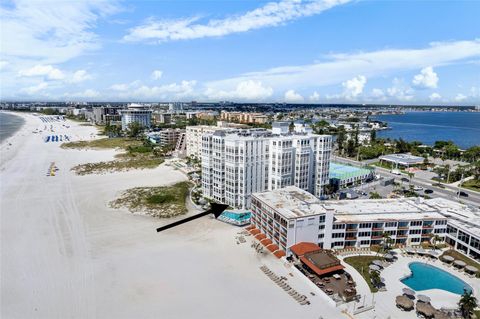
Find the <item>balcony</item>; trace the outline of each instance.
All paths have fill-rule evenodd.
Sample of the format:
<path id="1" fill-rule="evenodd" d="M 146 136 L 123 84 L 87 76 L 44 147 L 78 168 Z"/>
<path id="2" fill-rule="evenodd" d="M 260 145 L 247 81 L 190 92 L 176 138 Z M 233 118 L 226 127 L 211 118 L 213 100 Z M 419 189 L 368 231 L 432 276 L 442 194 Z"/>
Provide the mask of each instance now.
<path id="1" fill-rule="evenodd" d="M 352 228 L 348 229 L 347 227 L 346 232 L 357 232 L 358 228 Z"/>
<path id="2" fill-rule="evenodd" d="M 381 235 L 374 235 L 376 236 L 371 236 L 371 239 L 381 239 L 384 237 Z"/>
<path id="3" fill-rule="evenodd" d="M 385 229 L 382 227 L 378 228 L 372 228 L 372 231 L 382 231 Z"/>
<path id="4" fill-rule="evenodd" d="M 423 224 L 422 229 L 432 229 L 435 227 L 432 225 L 424 225 Z"/>
<path id="5" fill-rule="evenodd" d="M 345 239 L 346 241 L 350 241 L 357 240 L 357 237 L 355 236 L 353 237 L 346 237 Z"/>

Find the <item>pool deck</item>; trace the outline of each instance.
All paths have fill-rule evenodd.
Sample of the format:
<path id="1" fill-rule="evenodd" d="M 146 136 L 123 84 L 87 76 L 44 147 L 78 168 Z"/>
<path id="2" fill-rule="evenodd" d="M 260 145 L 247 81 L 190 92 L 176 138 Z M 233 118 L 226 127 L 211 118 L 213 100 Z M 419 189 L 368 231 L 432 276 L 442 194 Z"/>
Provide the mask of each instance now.
<path id="1" fill-rule="evenodd" d="M 385 283 L 387 291 L 378 292 L 374 294 L 370 292 L 368 287 L 365 282 L 353 268 L 347 266 L 346 269 L 352 276 L 357 283 L 358 293 L 365 297 L 366 304 L 371 304 L 374 299 L 375 309 L 361 314 L 355 315 L 355 318 L 407 318 L 418 318 L 414 310 L 409 312 L 402 311 L 395 306 L 395 297 L 402 294 L 402 289 L 408 287 L 400 281 L 403 278 L 409 276 L 411 272 L 408 266 L 410 262 L 421 262 L 429 264 L 451 273 L 471 286 L 476 297 L 480 298 L 480 279 L 467 276 L 464 272 L 446 264 L 441 261 L 421 258 L 417 257 L 403 257 L 398 251 L 397 256 L 399 259 L 381 271 L 381 277 L 385 278 Z M 445 308 L 458 308 L 459 295 L 439 289 L 429 289 L 431 290 L 418 291 L 417 294 L 422 294 L 431 298 L 431 303 L 436 309 Z M 349 303 L 348 307 L 350 314 L 353 309 L 353 303 Z M 360 283 L 363 280 L 364 285 Z"/>

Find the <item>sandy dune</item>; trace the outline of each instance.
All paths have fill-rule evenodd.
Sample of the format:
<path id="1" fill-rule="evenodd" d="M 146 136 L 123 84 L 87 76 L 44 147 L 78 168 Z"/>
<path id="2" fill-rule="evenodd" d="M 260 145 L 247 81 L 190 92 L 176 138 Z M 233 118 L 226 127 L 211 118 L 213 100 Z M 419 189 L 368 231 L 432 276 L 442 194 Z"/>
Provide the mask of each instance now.
<path id="1" fill-rule="evenodd" d="M 290 284 L 310 298 L 312 306 L 301 306 L 263 274 L 258 267 L 265 263 L 279 274 L 287 275 L 289 271 L 281 262 L 270 255 L 259 255 L 250 246 L 250 239 L 245 244 L 237 245 L 234 237 L 240 229 L 209 218 L 203 218 L 161 234 L 156 234 L 155 227 L 173 220 L 160 220 L 109 208 L 107 203 L 129 187 L 153 185 L 158 186 L 185 180 L 184 175 L 165 165 L 153 170 L 142 170 L 102 175 L 76 176 L 69 169 L 76 164 L 113 159 L 114 151 L 66 150 L 60 148 L 60 143 L 44 143 L 43 138 L 47 133 L 32 134 L 32 129 L 45 127 L 36 116 L 28 114 L 26 124 L 10 141 L 11 145 L 1 145 L 2 155 L 0 166 L 1 196 L 1 313 L 0 318 L 250 318 L 327 318 L 344 318 L 325 296 L 321 295 L 300 276 L 290 277 Z M 68 122 L 70 128 L 62 127 L 63 122 L 54 124 L 55 133 L 67 134 L 73 139 L 95 139 L 95 128 Z M 60 170 L 56 176 L 45 176 L 50 162 L 55 162 Z M 310 291 L 315 291 L 317 296 L 310 296 Z"/>

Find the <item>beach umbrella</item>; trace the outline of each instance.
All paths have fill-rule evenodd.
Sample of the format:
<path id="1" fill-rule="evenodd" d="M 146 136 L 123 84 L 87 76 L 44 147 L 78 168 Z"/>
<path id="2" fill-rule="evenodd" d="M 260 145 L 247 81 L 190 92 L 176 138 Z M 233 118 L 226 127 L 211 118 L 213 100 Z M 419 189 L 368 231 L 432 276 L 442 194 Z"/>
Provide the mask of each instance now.
<path id="1" fill-rule="evenodd" d="M 437 319 L 450 319 L 451 317 L 447 314 L 443 312 L 437 310 L 434 315 L 434 318 Z"/>
<path id="2" fill-rule="evenodd" d="M 410 310 L 414 308 L 414 304 L 412 300 L 405 296 L 401 295 L 396 297 L 396 305 L 406 310 Z"/>
<path id="3" fill-rule="evenodd" d="M 417 298 L 417 300 L 423 302 L 427 303 L 431 301 L 430 297 L 429 297 L 425 295 L 418 295 Z"/>
<path id="4" fill-rule="evenodd" d="M 370 266 L 369 264 L 369 269 L 372 271 L 379 271 L 382 269 L 377 265 L 371 264 Z"/>
<path id="5" fill-rule="evenodd" d="M 478 272 L 478 268 L 477 268 L 473 266 L 466 266 L 466 268 L 465 269 L 469 272 L 473 273 L 477 273 Z"/>
<path id="6" fill-rule="evenodd" d="M 416 292 L 409 288 L 403 288 L 402 291 L 404 295 L 411 296 L 415 296 Z"/>
<path id="7" fill-rule="evenodd" d="M 416 307 L 417 313 L 418 313 L 426 317 L 427 318 L 433 318 L 434 314 L 435 314 L 436 310 L 431 304 L 422 302 L 418 302 L 416 303 Z"/>
<path id="8" fill-rule="evenodd" d="M 459 267 L 465 267 L 466 265 L 466 263 L 464 261 L 460 260 L 456 260 L 452 263 L 456 266 Z"/>
<path id="9" fill-rule="evenodd" d="M 388 260 L 393 260 L 394 258 L 395 257 L 391 254 L 388 254 L 384 255 L 384 258 Z"/>
<path id="10" fill-rule="evenodd" d="M 427 251 L 424 249 L 420 247 L 421 248 L 419 248 L 415 251 L 419 254 L 425 254 Z"/>
<path id="11" fill-rule="evenodd" d="M 377 266 L 379 267 L 383 267 L 383 264 L 381 260 L 374 260 L 373 259 L 372 264 Z"/>
<path id="12" fill-rule="evenodd" d="M 453 262 L 454 260 L 454 258 L 452 256 L 446 255 L 442 257 L 443 260 L 447 262 Z"/>

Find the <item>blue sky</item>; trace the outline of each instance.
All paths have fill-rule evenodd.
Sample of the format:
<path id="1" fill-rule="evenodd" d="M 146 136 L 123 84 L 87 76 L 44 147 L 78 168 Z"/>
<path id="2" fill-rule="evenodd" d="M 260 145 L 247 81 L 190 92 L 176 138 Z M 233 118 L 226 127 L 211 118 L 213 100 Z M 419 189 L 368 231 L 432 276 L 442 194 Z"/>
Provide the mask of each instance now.
<path id="1" fill-rule="evenodd" d="M 1 30 L 0 64 L 1 96 L 2 100 L 107 101 L 219 101 L 321 103 L 480 104 L 480 1 L 418 1 L 282 0 L 269 2 L 233 0 L 225 1 L 112 1 L 108 0 L 62 1 L 19 0 L 2 2 L 0 6 Z"/>

